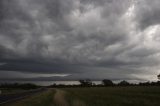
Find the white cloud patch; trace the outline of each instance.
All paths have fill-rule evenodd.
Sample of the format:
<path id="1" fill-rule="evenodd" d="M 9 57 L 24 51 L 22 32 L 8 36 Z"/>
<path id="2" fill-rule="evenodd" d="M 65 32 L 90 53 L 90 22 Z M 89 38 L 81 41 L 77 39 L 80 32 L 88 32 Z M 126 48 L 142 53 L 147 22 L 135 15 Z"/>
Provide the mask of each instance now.
<path id="1" fill-rule="evenodd" d="M 6 79 L 10 78 L 8 79 L 19 78 L 32 78 L 47 77 L 65 77 L 71 75 L 69 74 L 58 74 L 54 73 L 50 74 L 44 74 L 30 73 L 26 73 L 15 71 L 4 71 L 2 70 L 0 71 L 1 79 Z"/>

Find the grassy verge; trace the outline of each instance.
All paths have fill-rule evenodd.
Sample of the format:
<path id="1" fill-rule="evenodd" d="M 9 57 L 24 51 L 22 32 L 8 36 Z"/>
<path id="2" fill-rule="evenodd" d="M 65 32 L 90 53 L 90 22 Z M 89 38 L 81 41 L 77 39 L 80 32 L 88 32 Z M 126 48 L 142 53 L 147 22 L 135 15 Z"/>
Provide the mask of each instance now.
<path id="1" fill-rule="evenodd" d="M 64 88 L 59 90 L 51 89 L 45 92 L 35 95 L 19 101 L 18 102 L 6 105 L 7 106 L 63 106 L 65 105 L 55 105 L 55 103 L 60 104 L 62 104 L 62 101 L 64 104 L 68 104 L 66 106 L 159 106 L 160 102 L 160 87 L 153 86 L 143 87 L 142 86 L 136 87 L 137 86 L 133 87 L 134 86 L 130 87 L 103 87 L 83 88 Z"/>
<path id="2" fill-rule="evenodd" d="M 55 90 L 51 89 L 47 91 L 42 93 L 38 94 L 35 95 L 22 100 L 18 101 L 15 103 L 6 104 L 5 106 L 54 106 L 53 99 L 55 92 Z"/>
<path id="3" fill-rule="evenodd" d="M 19 89 L 12 89 L 6 88 L 2 88 L 0 89 L 1 91 L 1 95 L 14 94 L 20 93 L 28 91 L 29 90 Z"/>
<path id="4" fill-rule="evenodd" d="M 151 86 L 153 87 L 111 87 L 93 88 L 66 88 L 62 90 L 64 90 L 69 93 L 66 95 L 66 99 L 68 100 L 71 105 L 72 106 L 75 99 L 76 98 L 85 103 L 85 106 L 129 106 L 158 106 L 160 103 L 160 87 L 155 87 Z M 81 106 L 83 106 L 82 104 Z"/>
<path id="5" fill-rule="evenodd" d="M 69 105 L 70 106 L 86 106 L 86 103 L 82 100 L 84 99 L 79 96 L 81 95 L 76 95 L 78 94 L 74 93 L 74 91 L 72 92 L 68 91 L 70 92 L 66 91 L 65 95 L 66 93 L 65 98 L 65 99 Z M 70 90 L 72 90 L 71 88 Z M 66 90 L 66 89 L 65 88 L 65 90 Z"/>

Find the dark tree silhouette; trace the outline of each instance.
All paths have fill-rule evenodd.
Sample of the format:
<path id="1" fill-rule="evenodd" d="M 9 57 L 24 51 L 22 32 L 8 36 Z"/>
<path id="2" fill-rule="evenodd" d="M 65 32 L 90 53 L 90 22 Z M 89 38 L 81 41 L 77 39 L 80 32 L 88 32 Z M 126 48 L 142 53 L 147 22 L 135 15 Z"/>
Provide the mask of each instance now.
<path id="1" fill-rule="evenodd" d="M 129 82 L 128 82 L 124 80 L 122 81 L 117 85 L 123 86 L 127 86 L 130 85 Z"/>
<path id="2" fill-rule="evenodd" d="M 114 85 L 112 81 L 107 79 L 103 79 L 105 80 L 102 80 L 102 83 L 106 86 L 113 86 Z"/>
<path id="3" fill-rule="evenodd" d="M 156 76 L 158 77 L 157 78 L 160 80 L 160 74 Z"/>
<path id="4" fill-rule="evenodd" d="M 82 87 L 83 86 L 92 86 L 92 81 L 89 79 L 85 79 L 87 80 L 79 80 L 79 81 Z"/>

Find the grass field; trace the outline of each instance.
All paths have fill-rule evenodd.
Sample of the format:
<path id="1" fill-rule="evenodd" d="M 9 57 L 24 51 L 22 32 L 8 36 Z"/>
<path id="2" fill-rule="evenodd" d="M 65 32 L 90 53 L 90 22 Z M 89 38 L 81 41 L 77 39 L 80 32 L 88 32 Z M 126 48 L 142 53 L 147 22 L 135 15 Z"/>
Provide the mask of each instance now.
<path id="1" fill-rule="evenodd" d="M 152 86 L 153 87 L 103 87 L 83 88 L 66 88 L 54 89 L 50 89 L 50 90 L 45 92 L 31 97 L 5 106 L 159 106 L 160 102 L 160 87 L 156 87 Z"/>
<path id="2" fill-rule="evenodd" d="M 39 94 L 37 94 L 35 95 L 24 99 L 19 101 L 14 102 L 16 103 L 11 103 L 3 105 L 4 106 L 54 106 L 53 97 L 55 93 L 55 90 L 49 89 L 51 90 L 45 91 L 47 92 L 43 92 Z"/>
<path id="3" fill-rule="evenodd" d="M 83 102 L 86 106 L 159 106 L 160 104 L 160 87 L 105 87 L 107 88 L 103 87 L 105 88 L 70 88 L 64 89 L 68 94 L 67 93 L 66 99 L 69 101 L 70 105 L 73 105 L 73 101 L 76 99 L 78 99 Z"/>

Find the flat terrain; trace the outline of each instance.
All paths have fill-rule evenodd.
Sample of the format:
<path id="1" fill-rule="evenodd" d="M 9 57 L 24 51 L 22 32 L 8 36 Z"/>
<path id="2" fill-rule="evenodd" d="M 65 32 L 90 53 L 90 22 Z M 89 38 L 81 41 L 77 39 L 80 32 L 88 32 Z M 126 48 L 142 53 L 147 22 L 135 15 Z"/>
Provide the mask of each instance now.
<path id="1" fill-rule="evenodd" d="M 4 104 L 1 104 L 0 106 L 55 106 L 51 104 L 53 104 L 53 97 L 55 93 L 55 90 L 50 89 L 45 91 L 39 92 L 36 93 L 38 94 L 29 95 L 23 99 L 22 99 L 15 101 Z"/>
<path id="2" fill-rule="evenodd" d="M 160 104 L 160 87 L 103 87 L 105 88 L 101 87 L 103 88 L 72 88 L 64 89 L 68 94 L 66 97 L 67 100 L 70 101 L 70 104 L 73 104 L 73 102 L 76 98 L 77 99 L 84 102 L 83 103 L 87 106 L 159 106 Z"/>
<path id="3" fill-rule="evenodd" d="M 24 99 L 24 98 L 31 97 L 33 95 L 35 95 L 46 91 L 48 90 L 44 88 L 41 88 L 37 89 L 28 90 L 16 89 L 12 89 L 14 90 L 8 89 L 10 90 L 4 89 L 7 91 L 2 90 L 2 92 L 0 96 L 0 105 L 4 105 L 5 103 L 12 102 Z"/>
<path id="4" fill-rule="evenodd" d="M 2 95 L 15 94 L 25 92 L 29 90 L 19 89 L 8 89 L 4 88 L 6 89 L 0 89 L 2 93 L 1 95 Z"/>
<path id="5" fill-rule="evenodd" d="M 44 92 L 39 93 L 30 97 L 28 97 L 19 101 L 14 102 L 3 105 L 4 106 L 159 106 L 160 102 L 160 87 L 152 86 L 148 87 L 105 87 L 79 88 L 62 88 L 50 89 Z"/>

